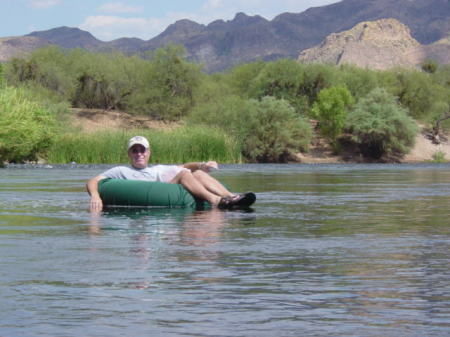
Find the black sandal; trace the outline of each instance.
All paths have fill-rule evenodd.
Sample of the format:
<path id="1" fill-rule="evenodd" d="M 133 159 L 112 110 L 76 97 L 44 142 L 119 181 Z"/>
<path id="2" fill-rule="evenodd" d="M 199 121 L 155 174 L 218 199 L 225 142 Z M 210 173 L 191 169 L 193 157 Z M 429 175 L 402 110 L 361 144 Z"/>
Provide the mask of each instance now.
<path id="1" fill-rule="evenodd" d="M 253 204 L 256 200 L 256 195 L 251 192 L 247 192 L 249 193 L 242 194 L 232 197 L 225 197 L 221 198 L 219 202 L 218 207 L 222 209 L 229 209 L 237 207 L 248 207 Z"/>
<path id="2" fill-rule="evenodd" d="M 238 198 L 234 199 L 233 200 L 234 205 L 240 207 L 248 207 L 253 204 L 256 200 L 256 196 L 255 194 L 251 192 L 248 192 L 244 194 L 239 194 Z"/>
<path id="3" fill-rule="evenodd" d="M 233 200 L 231 198 L 227 197 L 222 197 L 219 202 L 218 204 L 218 208 L 222 209 L 226 209 L 234 207 L 233 206 Z"/>

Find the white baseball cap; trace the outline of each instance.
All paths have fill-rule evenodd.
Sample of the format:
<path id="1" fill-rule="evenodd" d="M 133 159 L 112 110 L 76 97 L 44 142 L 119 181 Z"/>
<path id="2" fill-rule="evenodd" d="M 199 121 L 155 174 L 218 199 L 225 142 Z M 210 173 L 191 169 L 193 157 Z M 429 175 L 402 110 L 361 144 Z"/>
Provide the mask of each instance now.
<path id="1" fill-rule="evenodd" d="M 129 149 L 133 146 L 137 144 L 144 146 L 147 150 L 149 147 L 149 143 L 147 139 L 145 137 L 141 136 L 134 136 L 136 137 L 132 137 L 128 142 L 128 149 Z"/>

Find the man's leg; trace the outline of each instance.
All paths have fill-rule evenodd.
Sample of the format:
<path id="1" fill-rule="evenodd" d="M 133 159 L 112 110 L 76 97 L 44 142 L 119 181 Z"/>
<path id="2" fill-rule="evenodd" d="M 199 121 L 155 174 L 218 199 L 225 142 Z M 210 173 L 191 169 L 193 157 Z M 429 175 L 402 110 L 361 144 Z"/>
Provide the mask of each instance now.
<path id="1" fill-rule="evenodd" d="M 203 184 L 188 170 L 183 170 L 176 175 L 169 183 L 177 183 L 182 185 L 195 196 L 202 199 L 206 200 L 214 205 L 218 205 L 220 201 L 221 197 L 220 196 L 210 192 L 209 190 L 205 188 Z"/>
<path id="2" fill-rule="evenodd" d="M 232 197 L 235 195 L 229 191 L 218 181 L 207 173 L 203 171 L 199 170 L 196 171 L 191 174 L 196 178 L 198 182 L 202 184 L 205 189 L 214 194 L 221 197 Z"/>

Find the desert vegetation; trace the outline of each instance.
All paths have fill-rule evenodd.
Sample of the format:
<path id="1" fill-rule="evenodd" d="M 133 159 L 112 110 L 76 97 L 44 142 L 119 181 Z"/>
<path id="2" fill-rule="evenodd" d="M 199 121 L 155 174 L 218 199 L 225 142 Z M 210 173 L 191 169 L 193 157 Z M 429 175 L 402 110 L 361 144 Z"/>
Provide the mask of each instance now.
<path id="1" fill-rule="evenodd" d="M 114 163 L 126 161 L 120 153 L 114 153 L 131 134 L 124 132 L 110 132 L 92 135 L 77 132 L 61 127 L 71 108 L 89 108 L 123 111 L 164 121 L 179 121 L 183 126 L 173 131 L 139 130 L 150 138 L 161 155 L 157 162 L 175 162 L 215 158 L 225 162 L 288 162 L 296 152 L 306 152 L 315 134 L 328 139 L 337 154 L 349 145 L 366 160 L 396 161 L 411 149 L 418 122 L 432 127 L 439 120 L 439 130 L 447 129 L 449 120 L 443 120 L 450 110 L 450 66 L 440 66 L 428 61 L 421 69 L 394 69 L 387 71 L 376 71 L 345 65 L 339 67 L 320 64 L 303 64 L 287 59 L 270 62 L 259 61 L 240 65 L 221 73 L 205 74 L 199 65 L 185 61 L 183 47 L 168 46 L 140 57 L 117 54 L 92 53 L 79 49 L 65 50 L 54 47 L 42 48 L 23 58 L 16 58 L 0 67 L 0 161 L 15 162 L 44 158 L 50 162 L 61 163 L 75 161 L 79 163 Z"/>

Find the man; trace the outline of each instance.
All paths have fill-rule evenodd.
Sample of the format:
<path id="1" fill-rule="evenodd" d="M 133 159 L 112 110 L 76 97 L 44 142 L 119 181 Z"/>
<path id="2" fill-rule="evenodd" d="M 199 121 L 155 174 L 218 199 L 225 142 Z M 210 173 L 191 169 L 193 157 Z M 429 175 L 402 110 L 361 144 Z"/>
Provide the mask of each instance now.
<path id="1" fill-rule="evenodd" d="M 123 166 L 115 167 L 89 180 L 86 185 L 87 190 L 91 197 L 90 205 L 91 211 L 99 211 L 104 207 L 98 191 L 98 182 L 103 179 L 107 178 L 140 180 L 147 181 L 156 181 L 181 184 L 196 197 L 206 200 L 212 205 L 221 208 L 232 208 L 238 206 L 248 206 L 254 202 L 256 198 L 253 193 L 239 194 L 234 194 L 229 191 L 219 182 L 207 173 L 212 169 L 217 169 L 218 165 L 216 161 L 211 161 L 200 163 L 196 162 L 179 165 L 156 165 L 148 168 L 148 164 L 151 153 L 149 142 L 145 137 L 139 136 L 135 136 L 128 141 L 128 156 L 130 160 L 131 167 Z"/>

